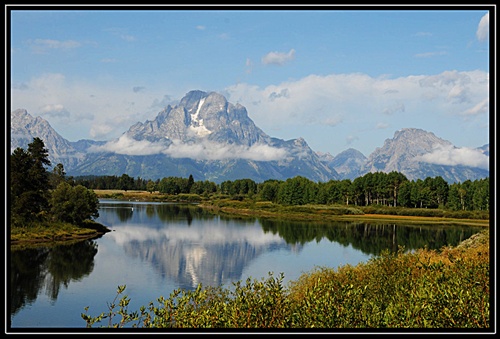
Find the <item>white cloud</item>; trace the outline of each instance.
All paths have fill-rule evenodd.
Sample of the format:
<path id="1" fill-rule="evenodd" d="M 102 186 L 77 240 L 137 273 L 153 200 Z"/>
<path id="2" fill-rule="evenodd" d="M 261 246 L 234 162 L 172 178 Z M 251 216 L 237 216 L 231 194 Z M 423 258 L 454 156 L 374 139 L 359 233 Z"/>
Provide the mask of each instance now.
<path id="1" fill-rule="evenodd" d="M 461 115 L 465 115 L 469 116 L 474 115 L 484 114 L 489 112 L 489 100 L 490 99 L 486 98 L 485 99 L 473 106 L 473 107 L 466 110 L 461 113 Z"/>
<path id="2" fill-rule="evenodd" d="M 275 92 L 270 93 L 269 95 L 269 99 L 270 101 L 274 101 L 275 99 L 282 98 L 289 98 L 289 92 L 287 88 L 283 88 L 279 93 Z"/>
<path id="3" fill-rule="evenodd" d="M 278 125 L 284 128 L 288 125 L 295 124 L 300 125 L 310 120 L 311 112 L 319 116 L 316 121 L 321 121 L 341 115 L 348 120 L 369 118 L 368 112 L 377 112 L 381 114 L 391 114 L 397 112 L 404 114 L 426 113 L 430 106 L 434 110 L 428 114 L 458 114 L 470 108 L 471 103 L 480 103 L 488 92 L 488 73 L 480 71 L 464 72 L 452 71 L 434 75 L 411 76 L 392 79 L 382 78 L 374 78 L 364 74 L 356 73 L 351 74 L 311 75 L 295 81 L 286 82 L 261 88 L 257 86 L 240 83 L 226 89 L 228 101 L 240 103 L 246 107 L 251 117 L 260 128 Z"/>
<path id="4" fill-rule="evenodd" d="M 92 126 L 91 127 L 89 133 L 90 137 L 94 139 L 99 139 L 103 138 L 103 136 L 107 135 L 113 132 L 115 128 L 115 126 L 111 124 L 102 123 L 100 124 L 96 124 Z"/>
<path id="5" fill-rule="evenodd" d="M 134 124 L 156 116 L 160 110 L 166 106 L 164 92 L 153 89 L 144 92 L 144 88 L 125 83 L 116 83 L 113 79 L 101 78 L 95 79 L 91 82 L 77 81 L 68 78 L 64 75 L 59 73 L 47 73 L 34 78 L 24 83 L 13 86 L 11 91 L 12 95 L 11 105 L 13 110 L 20 108 L 26 109 L 33 116 L 50 113 L 52 118 L 49 122 L 61 135 L 71 141 L 87 138 L 102 140 L 116 138 Z M 131 89 L 142 94 L 133 96 L 133 103 L 131 99 Z"/>
<path id="6" fill-rule="evenodd" d="M 125 134 L 119 138 L 115 140 L 107 142 L 107 143 L 101 146 L 95 146 L 88 150 L 94 152 L 110 152 L 119 154 L 130 155 L 148 155 L 159 154 L 164 150 L 165 146 L 158 143 L 159 144 L 152 143 L 146 140 L 140 140 L 140 141 L 130 138 Z"/>
<path id="7" fill-rule="evenodd" d="M 268 64 L 282 65 L 288 61 L 293 60 L 295 56 L 295 51 L 296 50 L 292 49 L 287 53 L 279 52 L 271 52 L 262 57 L 262 63 L 267 65 Z"/>
<path id="8" fill-rule="evenodd" d="M 62 111 L 64 110 L 64 106 L 60 104 L 50 104 L 43 106 L 41 109 L 41 111 L 45 113 L 48 112 L 58 111 Z"/>
<path id="9" fill-rule="evenodd" d="M 410 76 L 397 78 L 380 77 L 376 78 L 360 73 L 320 75 L 311 75 L 297 80 L 284 82 L 264 87 L 243 83 L 228 87 L 222 93 L 230 103 L 245 105 L 249 116 L 259 128 L 272 136 L 288 140 L 302 135 L 313 149 L 327 151 L 334 147 L 340 148 L 348 136 L 358 136 L 355 146 L 368 153 L 364 148 L 373 148 L 376 144 L 361 143 L 364 139 L 362 134 L 377 131 L 377 123 L 386 120 L 386 115 L 392 112 L 390 124 L 393 128 L 416 127 L 434 131 L 437 125 L 443 130 L 461 128 L 460 121 L 470 121 L 471 117 L 487 126 L 487 120 L 489 84 L 488 73 L 481 71 L 447 71 L 439 74 Z M 68 79 L 64 74 L 43 74 L 28 81 L 12 85 L 11 96 L 12 109 L 25 108 L 33 117 L 50 111 L 52 115 L 49 123 L 64 137 L 71 141 L 87 138 L 106 140 L 119 137 L 135 123 L 153 119 L 169 104 L 174 105 L 172 98 L 178 99 L 186 93 L 176 93 L 179 89 L 147 83 L 147 91 L 136 87 L 137 95 L 132 92 L 137 83 L 118 82 L 105 76 L 87 81 Z M 329 135 L 329 143 L 322 142 L 325 138 L 324 133 L 333 133 L 331 126 L 335 126 L 334 134 Z M 387 135 L 379 133 L 380 144 Z M 307 133 L 317 127 L 318 132 Z"/>
<path id="10" fill-rule="evenodd" d="M 331 148 L 340 148 L 350 145 L 369 153 L 377 144 L 367 143 L 365 134 L 370 134 L 371 138 L 378 137 L 381 145 L 387 136 L 382 129 L 376 129 L 377 123 L 386 119 L 389 113 L 391 118 L 390 125 L 394 128 L 416 127 L 435 132 L 439 135 L 453 135 L 451 128 L 469 128 L 471 124 L 465 125 L 468 115 L 477 114 L 477 119 L 482 119 L 488 125 L 486 106 L 483 102 L 489 91 L 489 76 L 487 72 L 477 71 L 446 71 L 438 74 L 424 75 L 413 75 L 398 78 L 374 77 L 361 73 L 318 75 L 310 75 L 300 79 L 263 87 L 242 83 L 226 88 L 225 95 L 229 102 L 237 102 L 246 107 L 250 118 L 265 132 L 285 140 L 303 136 L 313 149 L 335 152 Z M 325 133 L 333 133 L 324 122 L 333 122 L 342 117 L 331 137 L 331 143 L 325 144 Z M 302 132 L 307 124 L 308 132 L 317 127 L 316 131 L 304 136 Z"/>
<path id="11" fill-rule="evenodd" d="M 423 87 L 443 87 L 461 85 L 465 84 L 470 83 L 471 79 L 468 72 L 449 71 L 445 71 L 439 74 L 428 76 L 423 76 L 419 81 L 419 85 Z"/>
<path id="12" fill-rule="evenodd" d="M 335 116 L 333 116 L 325 119 L 322 123 L 328 126 L 336 126 L 342 123 L 343 121 L 343 117 L 339 115 Z"/>
<path id="13" fill-rule="evenodd" d="M 222 33 L 218 35 L 218 38 L 222 40 L 226 40 L 230 39 L 230 34 L 226 33 Z"/>
<path id="14" fill-rule="evenodd" d="M 47 53 L 51 49 L 66 50 L 79 47 L 81 46 L 81 43 L 73 40 L 68 40 L 64 41 L 49 39 L 36 39 L 29 42 L 31 46 L 33 52 L 38 54 Z"/>
<path id="15" fill-rule="evenodd" d="M 487 40 L 489 33 L 489 13 L 486 13 L 481 19 L 478 25 L 477 31 L 476 32 L 476 36 L 479 41 L 483 41 Z"/>
<path id="16" fill-rule="evenodd" d="M 134 86 L 133 88 L 133 92 L 135 93 L 145 90 L 145 87 L 143 86 Z"/>
<path id="17" fill-rule="evenodd" d="M 125 35 L 120 35 L 120 38 L 128 42 L 131 42 L 136 41 L 136 37 L 135 37 L 131 35 L 127 35 L 123 34 Z"/>
<path id="18" fill-rule="evenodd" d="M 346 138 L 346 144 L 349 145 L 356 141 L 357 140 L 359 140 L 359 137 L 354 135 L 348 135 Z"/>
<path id="19" fill-rule="evenodd" d="M 200 160 L 215 160 L 238 159 L 243 159 L 257 161 L 266 161 L 281 160 L 285 158 L 287 154 L 285 150 L 268 146 L 267 145 L 255 144 L 249 147 L 245 146 L 230 144 L 223 144 L 206 141 L 194 144 L 188 144 L 177 141 L 173 141 L 175 142 L 162 152 L 175 158 L 190 158 Z"/>
<path id="20" fill-rule="evenodd" d="M 114 27 L 110 28 L 104 29 L 104 31 L 116 36 L 125 41 L 132 42 L 137 40 L 138 39 L 134 36 L 127 33 L 125 29 Z"/>
<path id="21" fill-rule="evenodd" d="M 382 113 L 387 115 L 391 115 L 398 112 L 405 112 L 405 107 L 403 103 L 397 103 L 383 109 Z"/>
<path id="22" fill-rule="evenodd" d="M 90 151 L 97 152 L 110 152 L 127 155 L 144 155 L 163 154 L 171 156 L 173 158 L 189 158 L 199 160 L 214 160 L 243 159 L 257 161 L 264 161 L 283 160 L 287 155 L 286 150 L 261 144 L 255 144 L 249 147 L 240 145 L 215 143 L 202 138 L 197 143 L 185 143 L 179 140 L 173 140 L 170 145 L 158 142 L 152 142 L 145 140 L 136 140 L 131 138 L 124 134 L 119 138 L 109 142 L 104 145 L 91 147 Z"/>
<path id="23" fill-rule="evenodd" d="M 248 58 L 247 57 L 245 64 L 245 71 L 248 75 L 249 74 L 252 72 L 253 64 L 252 60 Z"/>
<path id="24" fill-rule="evenodd" d="M 420 58 L 427 58 L 436 56 L 445 55 L 448 53 L 444 51 L 440 51 L 438 52 L 428 52 L 415 54 L 415 57 Z"/>
<path id="25" fill-rule="evenodd" d="M 62 118 L 66 117 L 66 118 L 70 117 L 70 113 L 66 110 L 64 106 L 60 104 L 48 104 L 40 108 L 43 116 L 55 117 Z"/>
<path id="26" fill-rule="evenodd" d="M 489 157 L 481 152 L 480 150 L 466 147 L 458 148 L 451 145 L 447 146 L 437 146 L 433 152 L 416 157 L 416 160 L 434 164 L 455 166 L 460 165 L 485 169 L 489 169 Z"/>

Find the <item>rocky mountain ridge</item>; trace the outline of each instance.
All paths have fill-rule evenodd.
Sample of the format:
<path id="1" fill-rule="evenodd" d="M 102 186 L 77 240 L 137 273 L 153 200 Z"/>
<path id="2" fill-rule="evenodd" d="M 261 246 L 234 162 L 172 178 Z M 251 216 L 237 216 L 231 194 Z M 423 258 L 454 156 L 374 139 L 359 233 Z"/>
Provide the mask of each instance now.
<path id="1" fill-rule="evenodd" d="M 460 155 L 450 142 L 437 137 L 433 133 L 414 128 L 405 128 L 395 132 L 394 137 L 385 141 L 383 146 L 378 148 L 367 157 L 355 149 L 348 149 L 335 156 L 314 152 L 303 138 L 284 140 L 271 137 L 254 124 L 248 116 L 246 108 L 238 104 L 229 103 L 223 95 L 214 92 L 191 91 L 174 107 L 169 105 L 156 116 L 154 120 L 136 123 L 118 138 L 105 142 L 86 140 L 71 142 L 63 138 L 41 117 L 34 118 L 25 110 L 19 109 L 11 112 L 11 152 L 17 147 L 26 147 L 33 137 L 40 137 L 45 143 L 52 164 L 62 163 L 68 175 L 121 175 L 125 173 L 131 176 L 154 180 L 165 177 L 176 176 L 188 177 L 191 173 L 196 180 L 208 180 L 218 182 L 247 178 L 260 182 L 270 179 L 284 180 L 299 175 L 314 181 L 353 179 L 366 173 L 380 171 L 384 172 L 397 171 L 406 175 L 410 180 L 423 179 L 440 175 L 449 182 L 472 180 L 489 176 L 489 171 L 485 163 L 489 158 L 489 144 L 471 151 L 475 157 L 482 157 L 474 167 L 458 162 L 442 163 L 443 155 Z"/>

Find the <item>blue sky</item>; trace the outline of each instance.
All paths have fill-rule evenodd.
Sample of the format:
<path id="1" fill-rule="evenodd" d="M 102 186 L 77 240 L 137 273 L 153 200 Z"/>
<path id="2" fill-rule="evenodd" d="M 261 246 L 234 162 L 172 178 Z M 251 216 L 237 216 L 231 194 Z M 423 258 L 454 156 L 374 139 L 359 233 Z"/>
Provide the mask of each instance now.
<path id="1" fill-rule="evenodd" d="M 367 156 L 402 128 L 421 128 L 466 150 L 489 143 L 489 65 L 490 61 L 489 16 L 486 7 L 373 7 L 346 8 L 335 6 L 305 7 L 233 7 L 183 8 L 168 6 L 158 9 L 130 7 L 86 7 L 82 8 L 41 6 L 34 10 L 21 7 L 10 7 L 11 109 L 26 108 L 31 115 L 43 117 L 65 138 L 71 141 L 83 139 L 108 140 L 120 137 L 133 124 L 153 119 L 168 104 L 174 106 L 189 90 L 215 91 L 225 95 L 229 102 L 245 105 L 250 118 L 268 135 L 287 140 L 303 137 L 313 150 L 335 155 L 349 148 L 355 148 Z"/>

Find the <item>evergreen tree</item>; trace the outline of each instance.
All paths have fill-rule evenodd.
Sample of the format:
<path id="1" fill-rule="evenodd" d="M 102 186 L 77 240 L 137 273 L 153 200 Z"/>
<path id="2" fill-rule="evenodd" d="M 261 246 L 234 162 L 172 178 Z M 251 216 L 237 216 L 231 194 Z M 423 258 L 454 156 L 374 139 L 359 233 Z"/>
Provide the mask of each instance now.
<path id="1" fill-rule="evenodd" d="M 46 168 L 50 163 L 48 156 L 48 152 L 43 142 L 40 138 L 34 138 L 32 143 L 28 144 L 28 150 L 26 151 L 21 148 L 17 148 L 10 157 L 10 164 L 11 208 L 12 216 L 16 218 L 20 216 L 19 222 L 39 220 L 43 218 L 43 212 L 48 210 L 49 184 L 49 173 Z"/>
<path id="2" fill-rule="evenodd" d="M 118 179 L 118 183 L 119 189 L 121 189 L 125 191 L 132 189 L 134 189 L 135 183 L 133 178 L 126 174 L 122 174 L 122 176 Z"/>
<path id="3" fill-rule="evenodd" d="M 50 185 L 52 188 L 56 188 L 60 183 L 66 181 L 66 174 L 64 170 L 64 167 L 62 163 L 58 163 L 53 169 L 52 173 L 50 175 Z"/>
<path id="4" fill-rule="evenodd" d="M 32 199 L 31 188 L 31 183 L 27 175 L 28 172 L 31 166 L 31 159 L 29 154 L 22 148 L 16 148 L 10 157 L 10 204 L 11 218 L 12 224 L 19 217 L 21 222 L 33 219 L 31 210 L 23 207 L 26 205 L 31 206 L 30 200 Z"/>
<path id="5" fill-rule="evenodd" d="M 190 174 L 188 179 L 186 191 L 188 191 L 185 193 L 190 193 L 193 185 L 194 183 L 194 179 L 192 175 L 193 174 Z"/>

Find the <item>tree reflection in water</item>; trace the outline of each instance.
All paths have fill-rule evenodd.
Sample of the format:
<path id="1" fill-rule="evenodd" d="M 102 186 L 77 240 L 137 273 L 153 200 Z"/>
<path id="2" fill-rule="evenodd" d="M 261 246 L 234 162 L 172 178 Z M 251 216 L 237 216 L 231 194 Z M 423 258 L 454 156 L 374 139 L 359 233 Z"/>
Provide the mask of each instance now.
<path id="1" fill-rule="evenodd" d="M 51 247 L 44 247 L 29 249 L 11 251 L 10 256 L 10 313 L 13 315 L 26 304 L 33 302 L 45 287 L 45 293 L 52 300 L 56 300 L 58 296 L 61 286 L 67 287 L 71 281 L 76 281 L 88 275 L 92 272 L 94 265 L 94 258 L 97 253 L 97 245 L 95 240 L 84 240 L 69 245 L 65 244 Z"/>
<path id="2" fill-rule="evenodd" d="M 344 222 L 318 223 L 314 222 L 294 222 L 261 220 L 263 231 L 280 235 L 288 244 L 305 244 L 312 241 L 319 241 L 324 238 L 332 242 L 336 242 L 346 246 L 350 245 L 368 255 L 380 255 L 382 251 L 388 249 L 393 252 L 397 251 L 400 246 L 404 246 L 406 251 L 410 251 L 425 247 L 429 249 L 440 249 L 444 246 L 454 246 L 478 232 L 478 228 L 453 226 L 454 227 L 433 225 L 429 226 L 419 226 L 388 224 L 379 224 Z"/>

